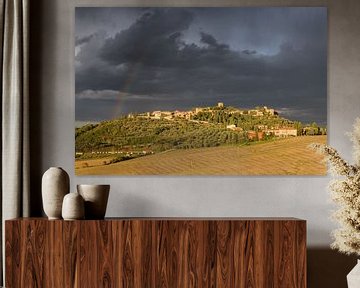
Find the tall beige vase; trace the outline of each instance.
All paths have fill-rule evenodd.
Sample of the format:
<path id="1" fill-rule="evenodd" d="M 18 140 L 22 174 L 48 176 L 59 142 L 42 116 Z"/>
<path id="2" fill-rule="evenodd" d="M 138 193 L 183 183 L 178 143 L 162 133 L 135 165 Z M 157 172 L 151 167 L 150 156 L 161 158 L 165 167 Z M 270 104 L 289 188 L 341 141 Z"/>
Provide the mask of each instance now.
<path id="1" fill-rule="evenodd" d="M 62 207 L 63 199 L 65 195 L 69 193 L 69 189 L 70 183 L 69 176 L 66 171 L 59 167 L 51 167 L 43 174 L 42 181 L 42 192 L 43 208 L 45 213 L 49 219 L 61 219 Z"/>

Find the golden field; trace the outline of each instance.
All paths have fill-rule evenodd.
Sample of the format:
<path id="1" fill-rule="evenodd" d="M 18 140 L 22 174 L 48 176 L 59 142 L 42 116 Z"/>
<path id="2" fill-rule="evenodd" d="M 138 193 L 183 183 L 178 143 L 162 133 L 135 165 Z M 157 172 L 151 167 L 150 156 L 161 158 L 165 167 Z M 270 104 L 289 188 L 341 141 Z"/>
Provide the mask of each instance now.
<path id="1" fill-rule="evenodd" d="M 326 143 L 326 136 L 303 136 L 290 138 L 274 140 L 270 142 L 260 142 L 249 145 L 241 146 L 223 146 L 210 148 L 188 149 L 174 150 L 120 162 L 108 165 L 104 165 L 104 161 L 109 162 L 110 158 L 87 160 L 77 160 L 75 163 L 75 171 L 76 175 L 325 175 L 327 167 L 322 160 L 322 156 L 307 148 L 310 143 Z"/>

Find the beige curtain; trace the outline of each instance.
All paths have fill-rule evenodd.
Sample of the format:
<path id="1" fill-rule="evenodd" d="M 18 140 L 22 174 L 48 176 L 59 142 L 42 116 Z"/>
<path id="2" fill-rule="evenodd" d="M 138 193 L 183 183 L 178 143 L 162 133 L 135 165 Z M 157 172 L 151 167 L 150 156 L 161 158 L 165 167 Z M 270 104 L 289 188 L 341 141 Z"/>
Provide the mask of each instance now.
<path id="1" fill-rule="evenodd" d="M 1 179 L 2 188 L 1 192 L 2 206 L 2 262 L 2 267 L 1 271 L 4 271 L 5 256 L 4 251 L 4 220 L 13 218 L 29 216 L 29 134 L 28 77 L 29 7 L 29 0 L 0 0 L 0 19 L 1 43 L 0 47 L 2 70 L 1 68 L 2 124 L 2 147 L 1 160 L 2 164 Z"/>

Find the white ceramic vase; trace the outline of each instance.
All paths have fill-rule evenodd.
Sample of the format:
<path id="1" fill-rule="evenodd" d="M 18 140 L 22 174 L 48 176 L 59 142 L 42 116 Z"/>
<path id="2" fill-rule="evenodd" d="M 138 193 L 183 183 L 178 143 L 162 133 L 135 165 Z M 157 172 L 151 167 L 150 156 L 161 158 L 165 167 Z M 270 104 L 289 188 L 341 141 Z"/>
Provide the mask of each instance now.
<path id="1" fill-rule="evenodd" d="M 357 264 L 350 272 L 347 276 L 347 280 L 348 288 L 359 288 L 360 286 L 360 259 L 359 261 L 358 259 Z"/>
<path id="2" fill-rule="evenodd" d="M 110 185 L 98 185 L 80 184 L 82 185 L 77 185 L 77 189 L 78 193 L 82 196 L 85 202 L 85 219 L 103 219 L 105 216 L 109 193 L 110 189 Z"/>
<path id="3" fill-rule="evenodd" d="M 84 208 L 84 201 L 81 195 L 75 192 L 76 193 L 70 193 L 64 196 L 62 207 L 62 216 L 64 220 L 78 220 L 83 219 L 85 215 Z"/>
<path id="4" fill-rule="evenodd" d="M 63 199 L 65 195 L 69 193 L 69 182 L 70 184 L 69 176 L 66 171 L 59 167 L 51 167 L 43 174 L 42 181 L 42 192 L 43 208 L 45 212 L 49 219 L 61 219 L 62 205 Z"/>

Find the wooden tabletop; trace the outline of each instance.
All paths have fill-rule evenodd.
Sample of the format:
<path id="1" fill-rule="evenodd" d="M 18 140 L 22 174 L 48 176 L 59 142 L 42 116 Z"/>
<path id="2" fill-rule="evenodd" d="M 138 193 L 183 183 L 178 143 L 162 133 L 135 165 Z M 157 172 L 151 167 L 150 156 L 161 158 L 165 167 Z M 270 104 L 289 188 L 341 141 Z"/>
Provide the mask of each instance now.
<path id="1" fill-rule="evenodd" d="M 162 217 L 152 216 L 150 217 L 107 217 L 101 220 L 94 220 L 97 221 L 123 221 L 134 220 L 155 221 L 307 221 L 299 218 L 291 217 Z M 5 221 L 26 221 L 30 220 L 45 221 L 64 221 L 63 219 L 53 220 L 49 220 L 45 217 L 21 217 L 19 218 L 9 219 Z M 93 220 L 89 220 L 83 219 L 85 220 L 76 220 L 79 221 L 95 221 Z"/>

